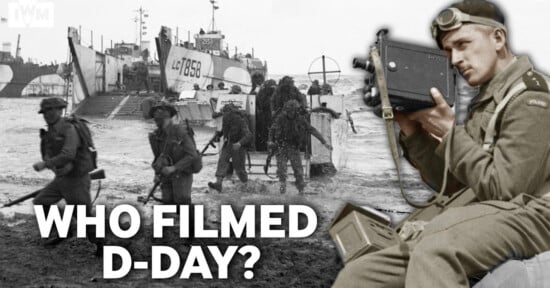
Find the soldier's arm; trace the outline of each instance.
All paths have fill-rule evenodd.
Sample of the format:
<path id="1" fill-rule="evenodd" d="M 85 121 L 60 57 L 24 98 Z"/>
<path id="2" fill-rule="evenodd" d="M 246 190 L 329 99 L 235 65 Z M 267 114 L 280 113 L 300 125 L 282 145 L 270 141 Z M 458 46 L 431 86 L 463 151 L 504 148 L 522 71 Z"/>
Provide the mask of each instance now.
<path id="1" fill-rule="evenodd" d="M 156 139 L 156 136 L 154 132 L 150 132 L 148 136 L 150 146 L 154 156 L 153 163 L 154 163 L 160 154 L 160 151 L 159 151 Z"/>
<path id="2" fill-rule="evenodd" d="M 457 128 L 453 138 L 450 165 L 450 169 L 457 179 L 471 187 L 480 200 L 509 200 L 521 193 L 534 194 L 548 177 L 549 168 L 547 167 L 550 138 L 550 130 L 547 125 L 550 121 L 550 97 L 547 93 L 526 91 L 510 103 L 503 114 L 498 139 L 491 151 L 486 151 L 467 134 L 464 128 Z M 449 135 L 445 135 L 444 144 L 449 140 Z"/>
<path id="3" fill-rule="evenodd" d="M 45 161 L 46 167 L 52 169 L 62 166 L 71 162 L 75 159 L 78 147 L 80 143 L 79 137 L 77 132 L 73 125 L 67 124 L 62 133 L 65 139 L 63 146 L 59 154 L 53 156 Z"/>
<path id="4" fill-rule="evenodd" d="M 182 131 L 178 132 L 182 134 L 181 140 L 179 144 L 183 149 L 185 156 L 174 164 L 177 172 L 185 171 L 188 170 L 191 165 L 194 158 L 198 156 L 196 148 L 190 136 L 186 133 Z"/>
<path id="5" fill-rule="evenodd" d="M 423 181 L 433 189 L 439 191 L 443 182 L 444 164 L 444 158 L 434 153 L 441 142 L 422 130 L 410 135 L 406 136 L 402 133 L 400 133 L 399 141 L 404 152 L 404 156 L 409 162 L 413 166 L 418 169 Z M 446 193 L 451 193 L 456 191 L 464 185 L 455 180 L 449 172 L 448 177 L 448 184 L 446 188 Z"/>
<path id="6" fill-rule="evenodd" d="M 308 130 L 308 132 L 320 141 L 323 145 L 327 144 L 327 142 L 319 131 L 308 122 L 306 120 L 306 126 Z"/>

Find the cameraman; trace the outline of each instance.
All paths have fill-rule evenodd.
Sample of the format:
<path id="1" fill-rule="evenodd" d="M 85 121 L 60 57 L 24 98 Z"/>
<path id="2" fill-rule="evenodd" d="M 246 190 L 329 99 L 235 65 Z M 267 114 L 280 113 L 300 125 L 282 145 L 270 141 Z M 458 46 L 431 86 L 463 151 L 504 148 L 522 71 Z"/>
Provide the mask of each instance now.
<path id="1" fill-rule="evenodd" d="M 334 287 L 469 287 L 469 277 L 485 273 L 509 259 L 525 259 L 550 249 L 550 174 L 548 160 L 550 133 L 549 93 L 545 76 L 535 71 L 527 56 L 515 57 L 508 47 L 508 36 L 503 12 L 492 2 L 467 0 L 453 4 L 439 14 L 432 24 L 433 35 L 439 47 L 446 52 L 452 63 L 472 86 L 480 86 L 479 95 L 473 99 L 465 126 L 454 127 L 454 115 L 438 90 L 432 87 L 431 93 L 436 105 L 432 108 L 413 113 L 395 115 L 401 130 L 401 142 L 407 158 L 420 172 L 425 182 L 435 189 L 440 189 L 443 176 L 445 146 L 450 145 L 449 174 L 452 184 L 446 192 L 451 193 L 471 189 L 476 197 L 475 203 L 445 211 L 424 226 L 423 230 L 414 237 L 407 238 L 398 245 L 365 255 L 349 263 L 340 273 Z M 484 145 L 484 137 L 496 108 L 511 91 L 518 91 L 505 106 L 495 125 L 496 135 L 491 143 Z"/>

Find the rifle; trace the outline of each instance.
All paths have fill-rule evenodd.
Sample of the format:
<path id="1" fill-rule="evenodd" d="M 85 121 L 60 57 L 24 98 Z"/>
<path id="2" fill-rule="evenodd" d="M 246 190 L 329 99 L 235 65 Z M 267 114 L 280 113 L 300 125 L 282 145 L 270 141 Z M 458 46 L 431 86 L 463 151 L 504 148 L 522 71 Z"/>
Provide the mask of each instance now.
<path id="1" fill-rule="evenodd" d="M 9 207 L 35 197 L 43 190 L 41 189 L 38 190 L 33 192 L 25 195 L 17 199 L 3 205 L 2 208 Z M 95 171 L 94 171 L 89 174 L 92 181 L 93 180 L 105 179 L 106 177 L 104 169 L 100 169 Z"/>
<path id="2" fill-rule="evenodd" d="M 150 190 L 147 196 L 143 201 L 142 199 L 143 204 L 146 205 L 150 199 L 150 198 L 154 197 L 153 198 L 155 197 L 153 196 L 155 191 L 160 184 L 161 183 L 160 179 L 156 181 L 155 181 L 153 186 Z"/>
<path id="3" fill-rule="evenodd" d="M 270 178 L 275 179 L 277 178 L 271 176 L 268 174 L 268 170 L 270 166 L 272 157 L 273 157 L 276 151 L 276 149 L 272 148 L 270 149 L 269 150 L 268 155 L 266 159 L 266 162 L 263 168 L 264 168 L 264 174 Z"/>
<path id="4" fill-rule="evenodd" d="M 205 153 L 210 146 L 211 146 L 214 148 L 216 148 L 216 145 L 213 143 L 219 141 L 219 132 L 217 130 L 214 135 L 204 147 L 200 152 L 200 155 L 205 156 Z M 213 154 L 208 154 L 211 155 L 215 155 L 215 153 Z M 216 141 L 217 139 L 218 141 Z"/>

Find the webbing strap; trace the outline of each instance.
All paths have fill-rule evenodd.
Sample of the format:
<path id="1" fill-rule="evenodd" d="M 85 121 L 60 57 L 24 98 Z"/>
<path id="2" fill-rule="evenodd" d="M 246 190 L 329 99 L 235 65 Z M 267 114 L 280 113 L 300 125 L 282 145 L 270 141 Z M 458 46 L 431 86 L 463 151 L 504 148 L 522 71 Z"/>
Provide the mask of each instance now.
<path id="1" fill-rule="evenodd" d="M 503 99 L 497 106 L 494 113 L 491 118 L 487 126 L 484 139 L 483 146 L 483 150 L 488 151 L 494 143 L 496 134 L 496 123 L 498 118 L 511 99 L 523 92 L 527 88 L 524 82 L 520 82 L 520 83 L 511 88 Z"/>
<path id="2" fill-rule="evenodd" d="M 428 202 L 424 203 L 418 203 L 410 199 L 405 193 L 403 187 L 401 176 L 401 171 L 400 160 L 395 132 L 393 111 L 389 97 L 386 80 L 382 63 L 378 50 L 376 47 L 371 50 L 371 58 L 374 65 L 377 85 L 379 90 L 382 108 L 382 115 L 386 126 L 389 143 L 397 174 L 400 191 L 403 197 L 408 204 L 416 208 L 425 208 L 439 202 L 447 185 L 447 179 L 448 163 L 450 156 L 450 149 L 454 133 L 454 128 L 448 133 L 451 133 L 450 138 L 445 148 L 445 165 L 441 189 L 437 194 L 435 198 Z"/>

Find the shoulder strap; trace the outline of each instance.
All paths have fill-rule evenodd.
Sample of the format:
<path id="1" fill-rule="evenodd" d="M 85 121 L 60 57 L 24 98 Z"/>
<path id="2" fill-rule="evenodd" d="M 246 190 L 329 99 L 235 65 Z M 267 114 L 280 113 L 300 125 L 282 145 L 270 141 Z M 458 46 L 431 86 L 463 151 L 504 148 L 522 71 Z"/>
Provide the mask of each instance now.
<path id="1" fill-rule="evenodd" d="M 405 201 L 414 208 L 425 208 L 437 203 L 440 203 L 447 185 L 447 179 L 448 163 L 450 156 L 450 146 L 452 142 L 452 138 L 447 143 L 445 150 L 445 161 L 443 181 L 441 189 L 431 201 L 424 203 L 419 203 L 410 199 L 404 191 L 401 176 L 401 172 L 400 159 L 397 145 L 397 141 L 395 133 L 393 109 L 390 102 L 388 90 L 383 67 L 380 55 L 378 50 L 375 46 L 371 51 L 371 57 L 375 70 L 376 81 L 380 94 L 382 110 L 382 116 L 385 122 L 389 143 L 391 149 L 392 155 L 396 169 L 400 191 Z M 454 133 L 454 128 L 450 131 L 451 137 Z"/>
<path id="2" fill-rule="evenodd" d="M 486 129 L 485 135 L 483 143 L 483 150 L 487 151 L 494 144 L 496 133 L 496 125 L 498 117 L 501 115 L 507 105 L 513 98 L 521 93 L 527 89 L 526 84 L 522 81 L 511 88 L 500 103 L 497 106 L 494 113 L 491 118 Z"/>

